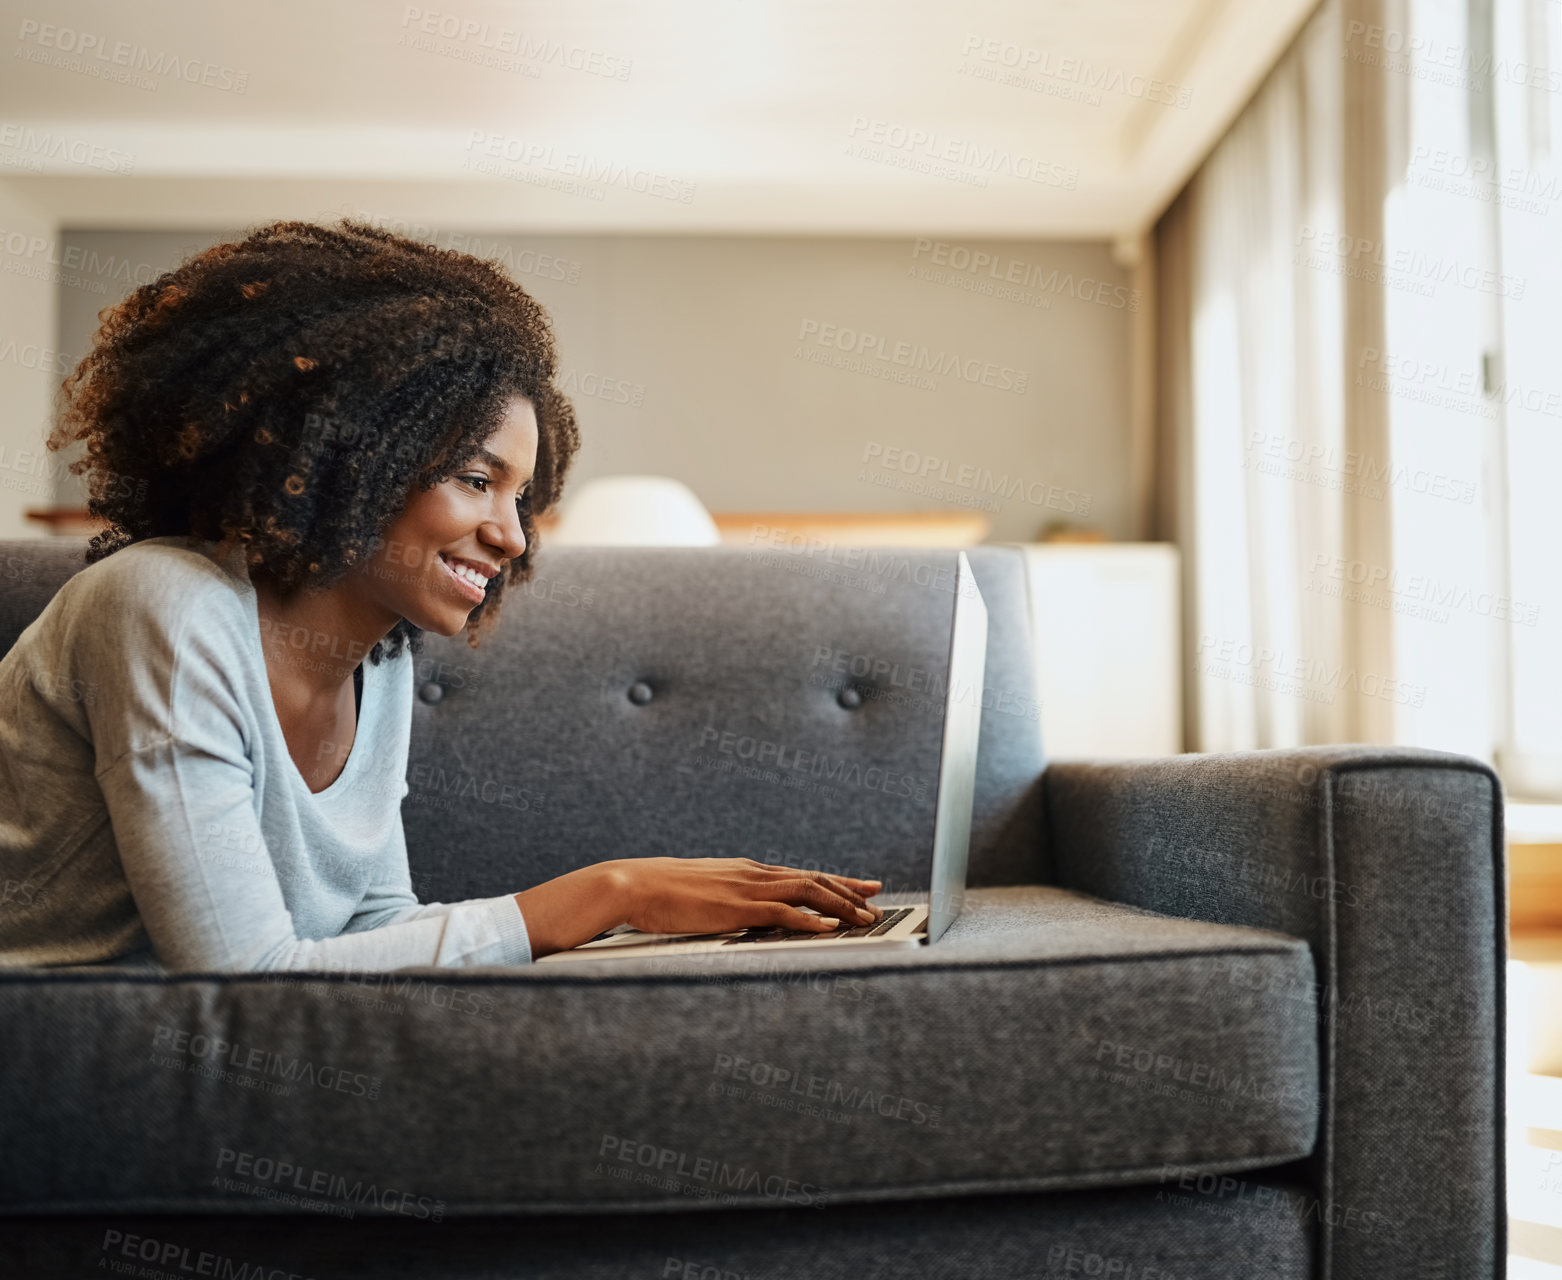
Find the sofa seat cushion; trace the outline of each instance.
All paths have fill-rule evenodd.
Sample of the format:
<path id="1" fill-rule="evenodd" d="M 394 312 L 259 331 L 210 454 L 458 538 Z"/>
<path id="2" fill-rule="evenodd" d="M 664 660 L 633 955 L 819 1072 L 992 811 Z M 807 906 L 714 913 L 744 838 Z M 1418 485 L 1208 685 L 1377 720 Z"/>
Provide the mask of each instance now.
<path id="1" fill-rule="evenodd" d="M 9 1042 L 0 1107 L 0 1211 L 331 1212 L 427 1217 L 470 1212 L 569 1212 L 734 1206 L 807 1207 L 866 1200 L 1157 1183 L 1282 1164 L 1312 1152 L 1319 1120 L 1319 1055 L 1313 961 L 1306 944 L 1280 933 L 1171 918 L 1045 886 L 976 889 L 941 943 L 909 953 L 807 954 L 805 945 L 734 957 L 695 956 L 508 969 L 412 970 L 370 975 L 164 975 L 147 972 L 14 970 L 0 974 L 0 1019 L 30 1032 Z"/>

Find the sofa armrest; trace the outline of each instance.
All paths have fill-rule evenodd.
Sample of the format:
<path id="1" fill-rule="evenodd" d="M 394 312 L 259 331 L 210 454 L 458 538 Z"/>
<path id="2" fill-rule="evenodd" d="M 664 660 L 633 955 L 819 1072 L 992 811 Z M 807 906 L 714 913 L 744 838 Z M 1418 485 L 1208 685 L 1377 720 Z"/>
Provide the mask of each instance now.
<path id="1" fill-rule="evenodd" d="M 1310 942 L 1320 982 L 1311 992 L 1266 992 L 1237 966 L 1228 973 L 1233 992 L 1257 991 L 1260 999 L 1306 999 L 1318 1007 L 1324 1107 L 1313 1170 L 1323 1276 L 1338 1280 L 1497 1276 L 1505 1274 L 1507 1226 L 1504 1163 L 1506 876 L 1500 783 L 1490 768 L 1469 757 L 1409 748 L 1323 747 L 1129 761 L 1052 763 L 1042 776 L 1053 879 L 1061 886 L 1171 915 L 1280 930 Z"/>

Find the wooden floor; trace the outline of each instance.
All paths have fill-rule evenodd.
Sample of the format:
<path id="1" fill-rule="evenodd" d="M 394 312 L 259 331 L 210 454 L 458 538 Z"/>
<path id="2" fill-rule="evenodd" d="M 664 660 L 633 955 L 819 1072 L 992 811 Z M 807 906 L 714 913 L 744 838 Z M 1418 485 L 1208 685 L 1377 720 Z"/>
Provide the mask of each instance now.
<path id="1" fill-rule="evenodd" d="M 1520 928 L 1511 934 L 1508 973 L 1509 1068 L 1508 1075 L 1508 1177 L 1510 1228 L 1510 1277 L 1514 1280 L 1562 1280 L 1562 928 Z"/>

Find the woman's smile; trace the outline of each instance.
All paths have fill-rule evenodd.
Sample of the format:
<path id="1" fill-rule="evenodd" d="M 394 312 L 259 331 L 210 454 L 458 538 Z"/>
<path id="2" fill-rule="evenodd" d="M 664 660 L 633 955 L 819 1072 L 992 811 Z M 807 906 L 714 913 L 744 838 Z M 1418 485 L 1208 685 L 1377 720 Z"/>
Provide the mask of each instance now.
<path id="1" fill-rule="evenodd" d="M 437 557 L 447 577 L 452 580 L 464 595 L 475 604 L 481 604 L 486 597 L 486 578 L 480 586 L 476 578 L 483 576 L 471 566 L 452 557 L 447 557 L 447 553 L 441 552 Z"/>

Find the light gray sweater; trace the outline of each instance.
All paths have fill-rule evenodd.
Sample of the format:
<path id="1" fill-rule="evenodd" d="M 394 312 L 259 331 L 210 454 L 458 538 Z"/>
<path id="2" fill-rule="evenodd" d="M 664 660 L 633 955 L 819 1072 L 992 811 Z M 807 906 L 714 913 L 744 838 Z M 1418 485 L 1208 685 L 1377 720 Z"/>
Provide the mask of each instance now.
<path id="1" fill-rule="evenodd" d="M 311 793 L 289 752 L 270 692 L 255 593 L 241 556 L 219 560 L 216 542 L 165 536 L 127 546 L 71 577 L 0 662 L 0 965 L 74 965 L 113 962 L 179 971 L 356 970 L 530 963 L 526 926 L 514 896 L 420 905 L 412 890 L 400 811 L 408 762 L 413 692 L 413 656 L 363 666 L 363 694 L 354 744 L 342 774 L 320 794 Z"/>

